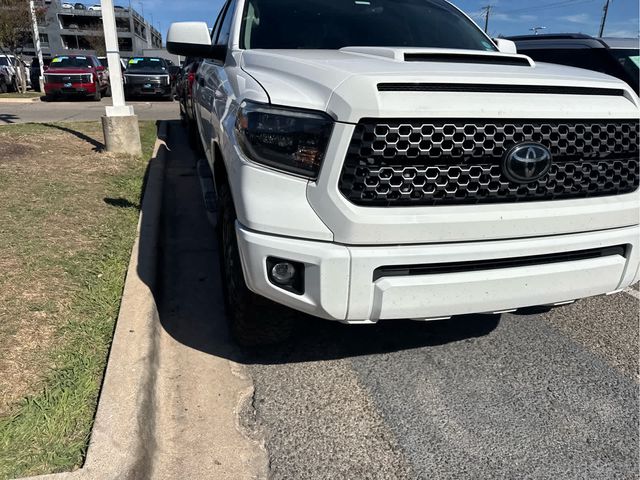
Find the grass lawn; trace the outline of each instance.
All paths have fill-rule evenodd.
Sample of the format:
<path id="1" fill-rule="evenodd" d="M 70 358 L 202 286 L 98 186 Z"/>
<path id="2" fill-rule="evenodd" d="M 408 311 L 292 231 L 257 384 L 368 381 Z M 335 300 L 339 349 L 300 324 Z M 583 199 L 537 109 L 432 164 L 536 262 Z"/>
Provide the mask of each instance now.
<path id="1" fill-rule="evenodd" d="M 79 123 L 8 125 L 0 128 L 0 479 L 71 470 L 82 465 L 96 408 L 98 395 L 121 298 L 128 262 L 135 237 L 143 178 L 156 136 L 155 123 L 141 122 L 144 153 L 143 158 L 102 153 L 102 131 L 98 122 Z"/>
<path id="2" fill-rule="evenodd" d="M 29 91 L 23 94 L 16 92 L 12 92 L 0 94 L 0 98 L 32 98 L 41 97 L 45 94 L 41 93 L 32 91 Z"/>

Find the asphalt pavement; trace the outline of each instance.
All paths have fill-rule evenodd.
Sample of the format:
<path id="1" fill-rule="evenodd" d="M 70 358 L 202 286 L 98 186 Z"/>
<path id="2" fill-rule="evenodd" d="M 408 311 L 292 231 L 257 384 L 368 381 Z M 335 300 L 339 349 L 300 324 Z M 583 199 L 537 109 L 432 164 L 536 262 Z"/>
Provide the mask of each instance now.
<path id="1" fill-rule="evenodd" d="M 640 453 L 638 429 L 638 291 L 589 299 L 543 314 L 489 316 L 475 315 L 428 323 L 404 321 L 383 322 L 375 326 L 345 326 L 300 315 L 295 336 L 283 345 L 251 351 L 241 351 L 229 341 L 220 289 L 216 240 L 198 197 L 194 155 L 186 148 L 186 135 L 173 123 L 166 197 L 165 240 L 162 247 L 163 283 L 160 316 L 166 343 L 172 351 L 158 363 L 162 389 L 159 405 L 162 468 L 154 470 L 188 478 L 219 477 L 214 469 L 223 465 L 229 471 L 252 457 L 258 472 L 265 446 L 270 479 L 638 479 Z M 234 394 L 244 389 L 252 395 L 230 408 Z M 232 409 L 236 429 L 227 442 L 229 416 Z M 229 380 L 228 369 L 247 381 L 249 386 Z M 236 479 L 250 478 L 247 468 L 237 471 Z M 244 446 L 236 452 L 225 444 Z"/>
<path id="2" fill-rule="evenodd" d="M 38 101 L 26 103 L 0 103 L 0 125 L 34 122 L 92 121 L 100 119 L 105 113 L 105 107 L 111 104 L 111 98 L 103 98 L 99 103 L 91 100 L 80 99 L 69 101 L 62 101 L 50 102 Z M 174 120 L 179 118 L 179 105 L 176 101 L 150 100 L 141 99 L 127 102 L 134 106 L 135 114 L 139 116 L 139 120 Z"/>

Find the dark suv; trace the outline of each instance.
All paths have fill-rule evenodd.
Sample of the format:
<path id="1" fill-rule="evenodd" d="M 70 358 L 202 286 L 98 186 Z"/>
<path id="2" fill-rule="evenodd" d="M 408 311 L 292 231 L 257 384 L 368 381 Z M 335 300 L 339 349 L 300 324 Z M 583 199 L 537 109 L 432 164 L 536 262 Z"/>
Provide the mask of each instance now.
<path id="1" fill-rule="evenodd" d="M 516 43 L 518 52 L 529 56 L 537 61 L 566 65 L 602 72 L 623 80 L 628 83 L 639 95 L 639 66 L 640 57 L 639 48 L 640 44 L 638 38 L 596 38 L 582 34 L 546 34 L 542 35 L 513 36 L 508 38 Z"/>
<path id="2" fill-rule="evenodd" d="M 55 99 L 61 96 L 79 96 L 90 97 L 97 101 L 104 95 L 110 95 L 109 75 L 106 69 L 95 56 L 86 55 L 67 55 L 54 57 L 45 73 L 45 92 L 48 99 Z"/>
<path id="3" fill-rule="evenodd" d="M 32 63 L 30 67 L 30 74 L 31 84 L 34 91 L 40 92 L 40 85 L 39 81 L 40 77 L 40 69 L 39 60 L 37 56 L 33 58 Z M 49 67 L 52 59 L 50 58 L 43 58 L 44 65 L 44 69 L 45 73 Z"/>
<path id="4" fill-rule="evenodd" d="M 168 62 L 165 59 L 156 57 L 133 57 L 127 61 L 127 68 L 124 74 L 124 88 L 126 97 L 141 96 L 160 96 L 166 99 L 172 99 L 173 95 L 173 82 Z"/>

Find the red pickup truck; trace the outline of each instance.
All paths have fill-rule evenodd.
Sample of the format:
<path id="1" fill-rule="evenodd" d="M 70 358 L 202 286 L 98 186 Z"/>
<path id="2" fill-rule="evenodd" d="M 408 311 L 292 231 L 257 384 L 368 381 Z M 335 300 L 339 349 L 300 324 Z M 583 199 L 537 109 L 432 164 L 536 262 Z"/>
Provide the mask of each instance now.
<path id="1" fill-rule="evenodd" d="M 54 57 L 45 73 L 45 91 L 47 98 L 53 100 L 63 96 L 79 96 L 90 97 L 98 101 L 104 96 L 110 96 L 110 88 L 108 71 L 95 56 L 68 55 Z"/>

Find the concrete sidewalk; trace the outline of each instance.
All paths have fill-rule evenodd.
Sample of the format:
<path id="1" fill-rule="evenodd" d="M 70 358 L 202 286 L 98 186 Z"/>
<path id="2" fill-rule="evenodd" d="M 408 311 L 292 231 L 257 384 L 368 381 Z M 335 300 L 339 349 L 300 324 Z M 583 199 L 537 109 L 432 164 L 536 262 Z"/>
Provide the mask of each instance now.
<path id="1" fill-rule="evenodd" d="M 85 465 L 76 472 L 35 477 L 42 480 L 97 479 L 137 479 L 214 478 L 218 480 L 256 479 L 267 477 L 267 455 L 259 438 L 249 438 L 240 424 L 240 413 L 251 409 L 253 386 L 244 367 L 230 360 L 237 354 L 229 339 L 222 305 L 214 229 L 207 223 L 196 168 L 196 158 L 188 146 L 186 134 L 178 122 L 162 123 L 153 159 L 150 164 L 138 235 L 133 251 L 121 307 Z M 195 339 L 202 343 L 203 348 L 192 348 Z"/>

